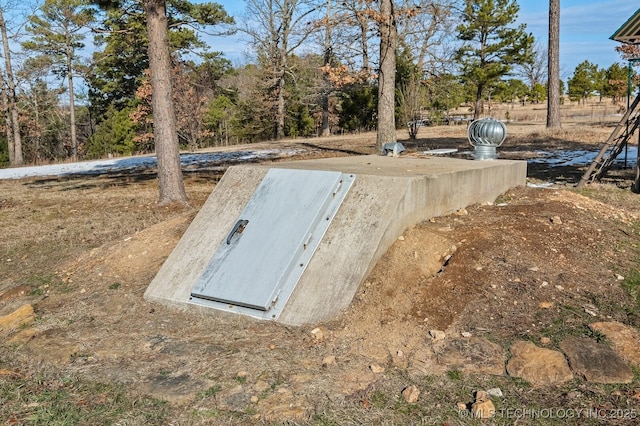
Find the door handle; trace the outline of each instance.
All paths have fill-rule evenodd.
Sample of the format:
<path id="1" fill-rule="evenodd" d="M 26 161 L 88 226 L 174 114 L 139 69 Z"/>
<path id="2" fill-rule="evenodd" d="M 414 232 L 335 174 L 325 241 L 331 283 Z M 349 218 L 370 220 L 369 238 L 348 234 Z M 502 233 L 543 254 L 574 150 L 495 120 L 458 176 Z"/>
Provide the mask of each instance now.
<path id="1" fill-rule="evenodd" d="M 242 233 L 249 222 L 248 220 L 241 219 L 236 222 L 236 223 L 229 234 L 226 240 L 227 245 L 231 244 L 231 241 L 233 237 L 236 233 L 241 234 Z"/>

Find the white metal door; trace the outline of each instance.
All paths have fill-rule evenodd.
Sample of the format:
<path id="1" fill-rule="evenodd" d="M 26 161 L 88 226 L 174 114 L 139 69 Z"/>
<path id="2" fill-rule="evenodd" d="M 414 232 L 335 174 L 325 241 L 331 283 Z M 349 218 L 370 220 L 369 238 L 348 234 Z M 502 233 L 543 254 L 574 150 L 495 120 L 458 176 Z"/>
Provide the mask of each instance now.
<path id="1" fill-rule="evenodd" d="M 192 302 L 208 305 L 215 308 L 233 310 L 264 318 L 276 318 L 283 305 L 289 297 L 352 183 L 356 177 L 339 172 L 285 169 L 270 169 L 261 182 L 226 238 L 219 247 L 204 272 L 191 290 Z"/>

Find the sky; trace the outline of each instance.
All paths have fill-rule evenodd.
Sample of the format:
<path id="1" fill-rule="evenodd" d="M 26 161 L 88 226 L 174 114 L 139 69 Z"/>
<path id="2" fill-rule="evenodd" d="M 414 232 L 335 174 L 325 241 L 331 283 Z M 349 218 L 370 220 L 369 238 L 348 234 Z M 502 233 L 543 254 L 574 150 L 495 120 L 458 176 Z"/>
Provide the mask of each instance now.
<path id="1" fill-rule="evenodd" d="M 623 63 L 619 54 L 613 49 L 620 44 L 608 38 L 627 21 L 640 7 L 640 3 L 633 0 L 560 0 L 560 70 L 561 78 L 565 80 L 572 75 L 577 65 L 586 60 L 597 65 L 602 68 L 607 68 L 615 62 Z M 525 23 L 529 32 L 533 33 L 537 41 L 546 47 L 547 43 L 548 21 L 548 0 L 517 0 L 520 7 L 519 22 Z"/>
<path id="2" fill-rule="evenodd" d="M 577 65 L 585 60 L 607 69 L 612 63 L 623 61 L 613 48 L 620 44 L 608 38 L 629 19 L 640 6 L 637 0 L 560 0 L 561 11 L 560 18 L 560 77 L 565 80 L 572 75 Z M 538 43 L 546 48 L 548 27 L 548 0 L 516 0 L 521 9 L 517 23 L 525 23 L 529 32 L 533 33 Z M 208 41 L 213 49 L 223 51 L 235 66 L 245 62 L 245 43 L 241 41 L 239 35 L 231 38 L 218 38 Z M 246 2 L 241 0 L 217 0 L 225 9 L 230 14 L 238 21 L 244 12 Z"/>

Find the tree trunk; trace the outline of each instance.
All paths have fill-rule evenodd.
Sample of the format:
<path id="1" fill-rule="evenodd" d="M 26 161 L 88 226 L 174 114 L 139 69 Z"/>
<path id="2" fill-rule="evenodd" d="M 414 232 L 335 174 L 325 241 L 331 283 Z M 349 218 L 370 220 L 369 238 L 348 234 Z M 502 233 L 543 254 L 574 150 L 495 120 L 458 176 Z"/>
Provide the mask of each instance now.
<path id="1" fill-rule="evenodd" d="M 12 128 L 10 116 L 9 112 L 8 101 L 7 89 L 4 78 L 2 78 L 2 85 L 0 88 L 0 92 L 2 100 L 3 114 L 8 150 L 9 164 L 12 165 L 14 164 L 14 149 Z"/>
<path id="2" fill-rule="evenodd" d="M 557 129 L 561 127 L 560 106 L 559 60 L 559 46 L 560 16 L 560 0 L 549 0 L 549 7 L 548 61 L 547 114 L 547 120 L 546 127 L 552 129 Z"/>
<path id="3" fill-rule="evenodd" d="M 158 165 L 159 197 L 158 205 L 177 204 L 188 205 L 187 197 L 180 165 L 179 148 L 172 94 L 171 69 L 171 60 L 169 51 L 168 32 L 165 0 L 144 0 L 144 5 L 147 21 L 147 32 L 149 43 L 148 51 L 152 94 L 152 104 L 155 147 Z"/>
<path id="4" fill-rule="evenodd" d="M 76 162 L 78 155 L 78 146 L 76 130 L 75 113 L 74 89 L 73 82 L 73 72 L 71 60 L 71 56 L 67 54 L 67 75 L 68 81 L 69 99 L 70 127 L 71 139 L 72 159 Z"/>
<path id="5" fill-rule="evenodd" d="M 380 67 L 378 79 L 378 112 L 376 150 L 377 154 L 382 154 L 383 144 L 396 142 L 395 116 L 395 98 L 396 46 L 397 40 L 396 25 L 393 0 L 381 0 L 380 7 L 381 16 L 383 20 L 380 23 Z"/>
<path id="6" fill-rule="evenodd" d="M 285 136 L 285 130 L 284 132 L 285 124 L 286 109 L 285 96 L 285 66 L 283 63 L 278 80 L 276 90 L 277 90 L 276 111 L 276 140 L 282 140 Z"/>
<path id="7" fill-rule="evenodd" d="M 10 162 L 12 166 L 20 166 L 24 162 L 23 158 L 19 118 L 17 106 L 17 98 L 14 79 L 12 69 L 7 31 L 2 9 L 0 6 L 0 30 L 2 38 L 5 62 L 5 70 L 7 79 L 6 84 L 8 89 L 7 98 L 7 105 L 11 121 L 12 135 L 12 143 L 9 147 L 10 159 L 13 159 Z"/>
<path id="8" fill-rule="evenodd" d="M 324 73 L 323 78 L 322 101 L 322 111 L 321 136 L 325 137 L 331 135 L 329 117 L 329 98 L 331 91 L 331 84 L 328 73 Z M 332 27 L 331 4 L 332 0 L 327 0 L 327 21 L 325 30 L 324 51 L 324 65 L 329 66 L 331 62 L 331 33 Z"/>
<path id="9" fill-rule="evenodd" d="M 479 84 L 477 88 L 476 98 L 475 102 L 473 119 L 475 120 L 479 119 L 481 114 L 483 111 L 483 103 L 482 98 L 483 86 Z"/>

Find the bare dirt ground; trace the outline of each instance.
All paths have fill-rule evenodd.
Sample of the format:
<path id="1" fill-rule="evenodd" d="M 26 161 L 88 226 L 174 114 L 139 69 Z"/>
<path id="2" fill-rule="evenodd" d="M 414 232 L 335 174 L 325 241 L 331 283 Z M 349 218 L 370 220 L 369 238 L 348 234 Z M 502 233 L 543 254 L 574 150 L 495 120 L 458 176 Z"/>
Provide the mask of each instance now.
<path id="1" fill-rule="evenodd" d="M 457 404 L 469 404 L 478 389 L 499 388 L 504 396 L 492 398 L 498 409 L 595 408 L 630 410 L 640 416 L 640 375 L 634 367 L 634 381 L 626 384 L 594 384 L 580 377 L 560 385 L 538 387 L 502 372 L 484 372 L 481 362 L 459 367 L 421 356 L 433 348 L 432 331 L 444 331 L 447 340 L 464 336 L 481 337 L 503 349 L 506 362 L 512 342 L 549 340 L 547 347 L 556 349 L 565 336 L 581 336 L 607 342 L 587 327 L 592 321 L 616 321 L 639 328 L 640 308 L 636 287 L 640 286 L 640 200 L 629 189 L 634 172 L 629 169 L 613 170 L 607 179 L 579 191 L 572 188 L 587 165 L 550 166 L 530 163 L 527 180 L 534 185 L 510 190 L 492 204 L 478 205 L 415 226 L 394 244 L 362 286 L 349 309 L 329 322 L 295 328 L 233 316 L 205 316 L 177 311 L 144 301 L 142 294 L 219 179 L 220 169 L 186 173 L 185 181 L 193 208 L 186 210 L 156 207 L 157 187 L 153 173 L 119 174 L 0 181 L 0 317 L 28 304 L 35 308 L 35 321 L 15 329 L 0 329 L 0 420 L 6 424 L 315 424 L 602 424 L 603 418 L 572 418 L 496 417 L 488 421 L 468 418 Z M 532 159 L 541 155 L 539 151 L 596 150 L 612 129 L 611 111 L 594 118 L 592 107 L 566 119 L 563 131 L 547 133 L 534 108 L 509 125 L 509 137 L 500 151 L 501 158 Z M 373 152 L 374 133 L 283 142 L 279 144 L 302 149 L 297 158 L 351 155 Z M 398 133 L 410 156 L 428 149 L 454 147 L 464 156 L 469 149 L 464 126 L 422 128 L 415 142 Z M 421 393 L 417 403 L 407 402 L 400 392 L 413 384 Z M 636 424 L 637 418 L 609 418 L 607 424 Z"/>

